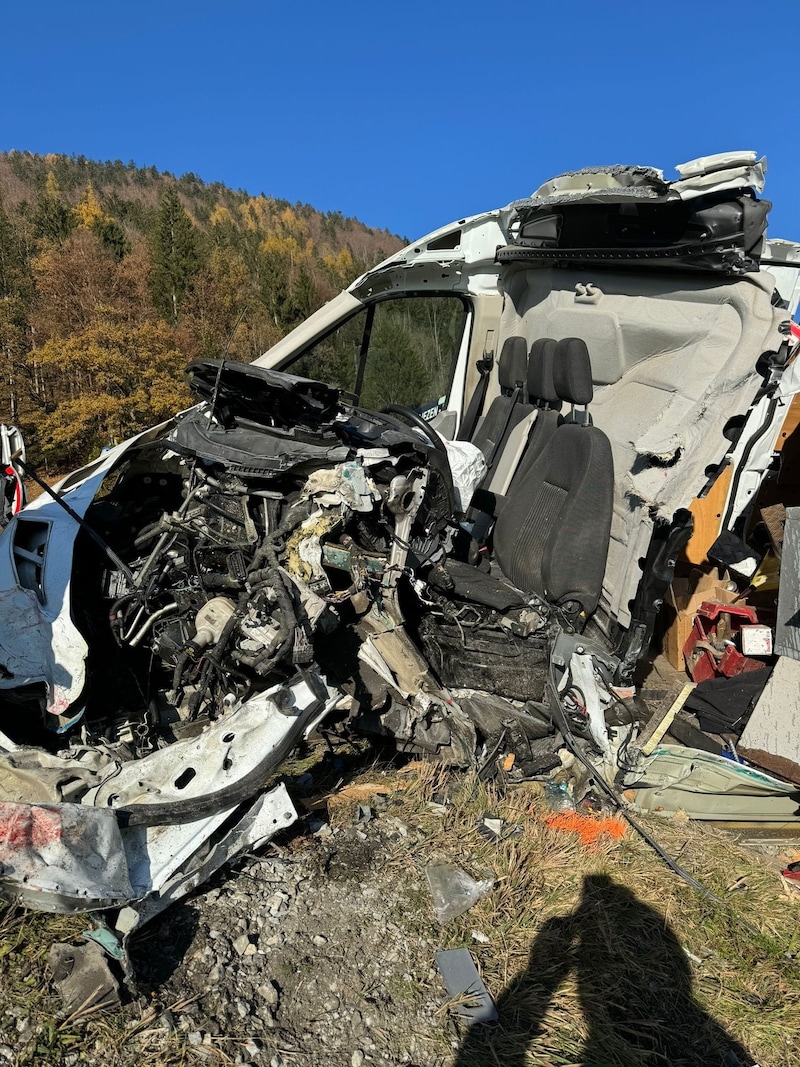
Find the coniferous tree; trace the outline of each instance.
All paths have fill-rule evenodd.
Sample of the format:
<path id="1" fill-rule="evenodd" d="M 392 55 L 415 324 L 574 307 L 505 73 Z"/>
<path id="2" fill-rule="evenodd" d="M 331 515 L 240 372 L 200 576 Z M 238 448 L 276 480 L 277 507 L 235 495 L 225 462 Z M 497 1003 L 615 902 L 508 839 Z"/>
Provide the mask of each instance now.
<path id="1" fill-rule="evenodd" d="M 93 221 L 91 227 L 92 231 L 98 236 L 103 244 L 114 256 L 119 261 L 131 251 L 131 245 L 123 229 L 115 219 L 108 217 Z"/>
<path id="2" fill-rule="evenodd" d="M 45 190 L 38 195 L 33 220 L 34 226 L 37 237 L 60 243 L 72 232 L 76 223 L 72 210 L 61 200 L 59 184 L 51 170 L 47 176 Z"/>
<path id="3" fill-rule="evenodd" d="M 0 388 L 0 421 L 9 418 L 15 423 L 19 413 L 19 379 L 29 344 L 27 314 L 32 290 L 29 266 L 19 234 L 0 201 L 0 374 L 2 381 Z"/>
<path id="4" fill-rule="evenodd" d="M 20 295 L 25 286 L 27 278 L 27 264 L 16 229 L 4 209 L 2 201 L 0 199 L 0 298 L 16 296 Z"/>
<path id="5" fill-rule="evenodd" d="M 154 305 L 169 322 L 177 323 L 181 305 L 201 264 L 198 240 L 190 218 L 182 206 L 175 189 L 170 186 L 163 195 L 156 221 L 153 237 L 151 286 Z"/>
<path id="6" fill-rule="evenodd" d="M 130 244 L 123 229 L 113 217 L 103 210 L 91 183 L 87 187 L 84 196 L 73 209 L 73 214 L 79 224 L 96 234 L 103 244 L 119 262 L 130 250 Z"/>

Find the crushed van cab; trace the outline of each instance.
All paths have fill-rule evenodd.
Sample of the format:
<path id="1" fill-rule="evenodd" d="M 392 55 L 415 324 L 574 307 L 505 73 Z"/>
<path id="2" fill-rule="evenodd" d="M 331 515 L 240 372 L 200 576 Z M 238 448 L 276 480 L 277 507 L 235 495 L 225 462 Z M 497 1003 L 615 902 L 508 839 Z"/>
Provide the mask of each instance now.
<path id="1" fill-rule="evenodd" d="M 784 764 L 728 758 L 771 681 L 780 637 L 774 592 L 745 619 L 731 605 L 756 602 L 759 569 L 777 550 L 762 507 L 781 505 L 790 531 L 792 494 L 781 490 L 787 420 L 800 386 L 791 322 L 800 292 L 800 247 L 766 239 L 765 161 L 745 152 L 703 158 L 679 167 L 675 182 L 647 167 L 606 167 L 559 176 L 509 206 L 445 226 L 382 262 L 249 366 L 224 359 L 197 361 L 187 371 L 198 404 L 98 457 L 12 517 L 0 540 L 0 891 L 36 907 L 61 911 L 114 909 L 114 929 L 123 936 L 244 850 L 257 847 L 298 817 L 277 769 L 296 744 L 320 727 L 392 737 L 399 749 L 491 772 L 500 758 L 511 777 L 530 780 L 574 764 L 577 790 L 598 787 L 618 802 L 649 810 L 691 808 L 696 818 L 790 818 L 799 810 L 800 767 L 783 751 Z M 685 708 L 649 704 L 637 694 L 649 665 L 681 623 L 675 591 L 698 576 L 722 596 L 678 666 L 722 682 L 724 707 L 745 705 L 724 683 L 752 674 L 747 707 L 723 729 L 703 729 Z M 796 580 L 784 553 L 780 595 Z"/>

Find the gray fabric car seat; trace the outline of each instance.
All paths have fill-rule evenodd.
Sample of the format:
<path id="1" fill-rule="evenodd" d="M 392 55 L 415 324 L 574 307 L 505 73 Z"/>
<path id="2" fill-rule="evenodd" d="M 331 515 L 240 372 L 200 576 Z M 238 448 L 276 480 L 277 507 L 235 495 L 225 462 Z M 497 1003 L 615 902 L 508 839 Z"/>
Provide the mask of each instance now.
<path id="1" fill-rule="evenodd" d="M 585 421 L 564 421 L 556 428 L 539 454 L 515 475 L 494 527 L 494 557 L 503 575 L 522 591 L 535 592 L 572 613 L 593 614 L 599 600 L 608 552 L 614 490 L 612 453 L 609 440 L 601 430 L 592 425 L 587 413 Z M 569 337 L 557 343 L 553 369 L 555 391 L 560 398 L 572 406 L 588 406 L 593 394 L 590 358 L 584 340 Z"/>
<path id="2" fill-rule="evenodd" d="M 592 615 L 599 600 L 608 551 L 613 501 L 613 459 L 607 435 L 593 425 L 585 412 L 582 418 L 559 422 L 530 459 L 521 464 L 510 485 L 495 523 L 493 544 L 494 572 L 477 574 L 468 564 L 448 562 L 446 570 L 454 585 L 455 594 L 501 610 L 525 599 L 520 594 L 536 594 L 575 617 Z M 553 385 L 556 396 L 574 407 L 588 405 L 593 395 L 590 361 L 586 344 L 578 338 L 568 338 L 557 343 L 553 360 Z"/>
<path id="3" fill-rule="evenodd" d="M 504 436 L 473 498 L 473 506 L 467 511 L 467 518 L 479 526 L 474 536 L 483 541 L 493 520 L 495 512 L 495 493 L 504 493 L 512 477 L 520 467 L 530 465 L 560 421 L 558 411 L 562 403 L 556 394 L 553 376 L 553 367 L 557 342 L 549 338 L 542 338 L 533 343 L 527 361 L 527 390 L 528 404 L 519 406 L 524 412 Z M 517 435 L 511 431 L 519 426 Z"/>
<path id="4" fill-rule="evenodd" d="M 498 363 L 498 377 L 501 393 L 493 399 L 488 410 L 472 436 L 472 443 L 481 449 L 487 462 L 487 468 L 491 470 L 509 435 L 516 425 L 532 412 L 533 406 L 529 403 L 527 394 L 528 362 L 527 343 L 523 337 L 513 336 L 505 340 Z"/>

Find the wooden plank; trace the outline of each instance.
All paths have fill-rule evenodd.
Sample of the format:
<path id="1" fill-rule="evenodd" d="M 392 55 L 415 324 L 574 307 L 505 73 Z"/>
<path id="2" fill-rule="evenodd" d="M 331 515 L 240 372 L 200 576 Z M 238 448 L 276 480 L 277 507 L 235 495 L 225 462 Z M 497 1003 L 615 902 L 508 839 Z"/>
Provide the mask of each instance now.
<path id="1" fill-rule="evenodd" d="M 651 754 L 671 725 L 676 715 L 681 709 L 695 687 L 695 683 L 688 683 L 683 688 L 671 705 L 661 717 L 657 718 L 657 713 L 650 719 L 637 744 L 643 755 Z"/>
<path id="2" fill-rule="evenodd" d="M 775 647 L 776 654 L 800 661 L 800 507 L 787 508 L 782 550 Z"/>
<path id="3" fill-rule="evenodd" d="M 789 406 L 788 410 L 774 446 L 774 451 L 782 451 L 785 444 L 789 437 L 793 434 L 800 424 L 800 394 L 796 394 Z"/>
<path id="4" fill-rule="evenodd" d="M 697 565 L 707 562 L 707 552 L 719 535 L 722 516 L 730 487 L 732 475 L 732 467 L 729 463 L 719 475 L 706 496 L 696 498 L 688 507 L 694 518 L 694 528 L 693 533 L 684 551 L 684 556 L 691 563 Z"/>

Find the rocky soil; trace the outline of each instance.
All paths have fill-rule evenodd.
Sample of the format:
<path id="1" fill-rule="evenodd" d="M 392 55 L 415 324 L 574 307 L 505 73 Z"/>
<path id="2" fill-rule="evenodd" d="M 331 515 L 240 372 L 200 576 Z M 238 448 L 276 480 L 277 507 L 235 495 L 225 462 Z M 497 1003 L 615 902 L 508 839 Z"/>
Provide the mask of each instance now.
<path id="1" fill-rule="evenodd" d="M 387 812 L 379 817 L 333 829 L 327 822 L 263 857 L 248 859 L 187 902 L 178 904 L 149 926 L 131 951 L 141 991 L 163 1005 L 186 1005 L 160 1014 L 156 1024 L 184 1044 L 187 1060 L 279 1067 L 365 1067 L 382 1064 L 436 1065 L 446 1062 L 452 1049 L 444 1017 L 436 1014 L 446 995 L 433 965 L 436 936 L 422 870 L 415 871 L 408 861 L 409 829 Z M 402 840 L 404 862 L 393 862 L 393 849 Z"/>
<path id="2" fill-rule="evenodd" d="M 46 966 L 51 943 L 80 944 L 87 917 L 28 915 L 12 907 L 0 912 L 0 1064 L 77 1067 L 385 1067 L 478 1067 L 590 1063 L 669 1063 L 708 1067 L 708 1033 L 729 1049 L 734 1040 L 753 1052 L 741 1062 L 796 1067 L 800 1015 L 800 975 L 796 950 L 797 893 L 774 871 L 789 859 L 740 848 L 725 834 L 678 819 L 648 823 L 661 845 L 720 899 L 711 904 L 675 875 L 642 839 L 609 833 L 588 845 L 574 830 L 554 825 L 539 785 L 482 784 L 478 776 L 448 774 L 430 764 L 385 767 L 364 756 L 354 768 L 332 759 L 331 773 L 294 768 L 292 790 L 305 815 L 257 855 L 247 856 L 145 927 L 129 946 L 137 986 L 113 1013 L 65 1009 Z M 434 963 L 437 948 L 469 948 L 501 1015 L 498 1028 L 461 1029 Z M 442 926 L 436 921 L 425 867 L 449 863 L 494 886 L 467 912 Z M 542 1000 L 542 974 L 567 951 L 570 964 L 552 997 Z M 662 1002 L 649 996 L 658 987 L 671 992 Z M 619 1027 L 620 1004 L 633 1022 Z M 640 1033 L 656 1035 L 644 1052 Z"/>

